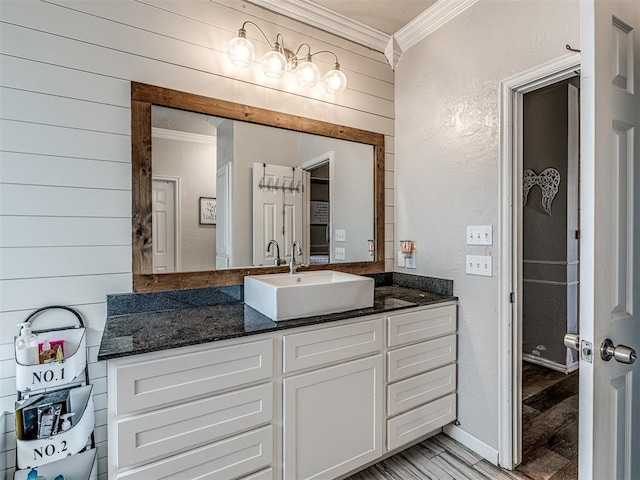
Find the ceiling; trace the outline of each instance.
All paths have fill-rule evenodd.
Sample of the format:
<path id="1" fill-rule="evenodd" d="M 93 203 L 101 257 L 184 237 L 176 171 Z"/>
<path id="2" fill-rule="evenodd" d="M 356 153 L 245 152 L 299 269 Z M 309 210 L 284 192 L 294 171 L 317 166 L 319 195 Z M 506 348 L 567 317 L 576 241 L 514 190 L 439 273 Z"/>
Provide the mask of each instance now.
<path id="1" fill-rule="evenodd" d="M 389 35 L 393 35 L 400 30 L 434 4 L 436 0 L 317 0 L 311 0 L 312 2 L 335 12 L 347 18 Z"/>

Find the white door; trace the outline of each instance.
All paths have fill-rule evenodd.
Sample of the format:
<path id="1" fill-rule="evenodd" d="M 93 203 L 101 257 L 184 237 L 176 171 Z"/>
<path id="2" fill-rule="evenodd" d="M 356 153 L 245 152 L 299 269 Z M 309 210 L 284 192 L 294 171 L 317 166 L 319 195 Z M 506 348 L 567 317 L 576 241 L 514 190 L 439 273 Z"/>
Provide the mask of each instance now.
<path id="1" fill-rule="evenodd" d="M 300 168 L 296 168 L 258 163 L 253 163 L 253 255 L 254 265 L 274 265 L 275 248 L 268 252 L 266 248 L 269 241 L 274 240 L 278 243 L 280 258 L 284 259 L 289 257 L 291 253 L 291 246 L 294 240 L 302 242 L 303 238 L 302 220 L 303 216 L 303 173 Z"/>
<path id="2" fill-rule="evenodd" d="M 218 169 L 216 177 L 217 201 L 216 247 L 216 269 L 226 269 L 234 266 L 233 258 L 232 223 L 232 196 L 233 192 L 232 185 L 232 174 L 233 166 L 232 162 L 228 162 Z"/>
<path id="3" fill-rule="evenodd" d="M 175 199 L 176 195 L 174 182 L 165 180 L 153 179 L 152 183 L 153 187 L 152 197 L 153 261 L 153 273 L 168 273 L 176 271 L 176 222 Z"/>
<path id="4" fill-rule="evenodd" d="M 640 351 L 640 287 L 640 237 L 640 197 L 636 188 L 640 180 L 640 30 L 640 3 L 636 0 L 582 0 L 582 15 L 581 216 L 581 340 L 593 343 L 593 363 L 587 362 L 583 354 L 580 366 L 579 469 L 580 479 L 640 479 L 640 360 L 630 365 L 611 360 L 607 362 L 601 358 L 600 347 L 605 339 L 611 339 L 614 345 L 626 345 Z"/>

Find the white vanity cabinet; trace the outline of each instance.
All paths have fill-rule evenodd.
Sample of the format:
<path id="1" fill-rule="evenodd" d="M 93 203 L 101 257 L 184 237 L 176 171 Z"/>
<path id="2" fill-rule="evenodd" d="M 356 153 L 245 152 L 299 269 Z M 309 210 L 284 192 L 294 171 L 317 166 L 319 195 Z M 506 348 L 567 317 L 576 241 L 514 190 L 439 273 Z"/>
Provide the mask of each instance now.
<path id="1" fill-rule="evenodd" d="M 204 478 L 258 480 L 336 479 L 363 467 L 435 431 L 456 418 L 456 306 L 453 301 L 315 325 L 263 333 L 252 336 L 109 360 L 109 479 Z"/>
<path id="2" fill-rule="evenodd" d="M 456 305 L 448 305 L 427 309 L 412 309 L 387 316 L 387 344 L 389 348 L 387 354 L 387 450 L 391 451 L 410 443 L 431 432 L 453 421 L 456 417 L 456 317 Z"/>
<path id="3" fill-rule="evenodd" d="M 274 374 L 274 340 L 270 338 L 211 349 L 211 344 L 131 357 L 109 361 L 109 477 L 121 479 L 198 478 L 207 476 L 218 479 L 237 478 L 264 469 L 273 468 L 275 436 L 273 422 L 275 411 L 275 389 L 271 380 Z"/>
<path id="4" fill-rule="evenodd" d="M 284 336 L 284 370 L 288 373 L 306 369 L 311 371 L 285 377 L 283 383 L 284 478 L 294 480 L 335 478 L 382 456 L 383 394 L 383 317 L 377 317 L 350 324 L 332 327 Z"/>

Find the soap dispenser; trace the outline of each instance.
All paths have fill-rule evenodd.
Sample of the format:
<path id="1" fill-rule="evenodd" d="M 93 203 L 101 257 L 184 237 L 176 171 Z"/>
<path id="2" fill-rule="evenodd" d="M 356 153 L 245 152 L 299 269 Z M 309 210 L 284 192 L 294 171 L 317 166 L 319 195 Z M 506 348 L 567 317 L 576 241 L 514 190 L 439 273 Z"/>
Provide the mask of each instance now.
<path id="1" fill-rule="evenodd" d="M 16 360 L 23 365 L 35 365 L 39 363 L 39 351 L 37 337 L 36 335 L 32 333 L 29 322 L 27 322 L 16 325 L 22 328 L 20 334 L 15 341 Z"/>

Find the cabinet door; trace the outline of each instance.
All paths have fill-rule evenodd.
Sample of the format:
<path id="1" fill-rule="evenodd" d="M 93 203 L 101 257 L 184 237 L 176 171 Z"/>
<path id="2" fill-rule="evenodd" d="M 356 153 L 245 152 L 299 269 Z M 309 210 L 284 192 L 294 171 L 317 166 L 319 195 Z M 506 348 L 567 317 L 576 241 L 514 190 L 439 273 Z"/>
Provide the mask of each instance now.
<path id="1" fill-rule="evenodd" d="M 379 457 L 382 453 L 383 383 L 383 359 L 381 355 L 370 357 L 284 379 L 284 480 L 334 478 Z"/>

